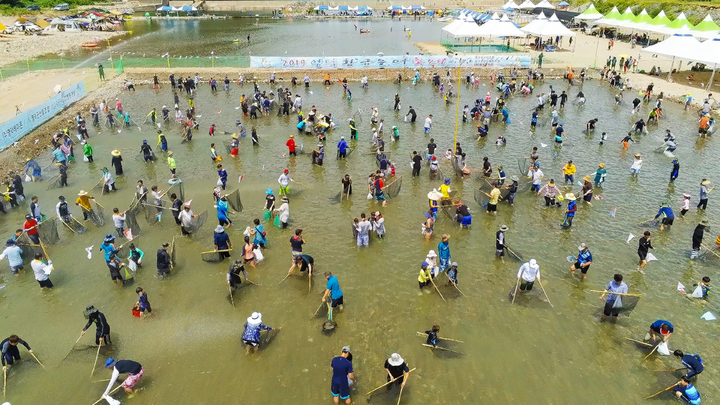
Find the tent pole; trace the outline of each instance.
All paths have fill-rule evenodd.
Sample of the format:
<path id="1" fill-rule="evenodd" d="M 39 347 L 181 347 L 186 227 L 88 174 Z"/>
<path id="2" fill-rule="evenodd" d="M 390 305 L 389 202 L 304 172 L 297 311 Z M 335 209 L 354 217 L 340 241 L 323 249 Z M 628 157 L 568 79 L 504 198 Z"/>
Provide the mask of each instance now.
<path id="1" fill-rule="evenodd" d="M 668 77 L 667 79 L 669 83 L 671 80 L 671 75 L 674 63 L 674 61 L 675 57 L 673 55 L 673 57 L 670 68 L 668 72 Z"/>
<path id="2" fill-rule="evenodd" d="M 710 78 L 708 83 L 706 87 L 706 90 L 711 90 L 711 88 L 716 70 L 717 68 L 717 64 L 714 64 L 713 70 Z"/>
<path id="3" fill-rule="evenodd" d="M 596 46 L 595 56 L 593 65 L 593 69 L 596 69 L 597 56 L 599 47 L 599 44 L 601 39 L 600 35 L 597 39 Z"/>

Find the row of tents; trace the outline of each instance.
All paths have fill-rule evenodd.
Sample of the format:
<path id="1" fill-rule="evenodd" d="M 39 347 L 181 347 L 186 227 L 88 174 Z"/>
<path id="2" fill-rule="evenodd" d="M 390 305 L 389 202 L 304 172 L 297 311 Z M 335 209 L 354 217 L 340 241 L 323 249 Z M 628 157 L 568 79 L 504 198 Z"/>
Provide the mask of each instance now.
<path id="1" fill-rule="evenodd" d="M 656 55 L 661 55 L 673 58 L 673 63 L 676 58 L 678 59 L 704 63 L 713 67 L 712 74 L 706 87 L 707 89 L 711 89 L 715 73 L 717 68 L 720 63 L 720 36 L 715 37 L 701 42 L 691 34 L 685 33 L 679 33 L 671 36 L 665 40 L 651 46 L 641 49 L 641 51 Z M 668 72 L 669 79 L 672 72 L 672 65 Z"/>
<path id="2" fill-rule="evenodd" d="M 542 8 L 553 9 L 557 8 L 547 0 L 542 0 L 537 4 L 532 3 L 530 0 L 526 0 L 519 5 L 518 5 L 512 0 L 510 0 L 502 6 L 502 10 L 532 10 L 536 8 Z M 569 3 L 565 1 L 558 4 L 558 8 L 567 8 L 569 5 Z"/>
<path id="3" fill-rule="evenodd" d="M 712 17 L 708 14 L 703 21 L 696 25 L 691 24 L 684 13 L 680 13 L 675 20 L 670 20 L 667 16 L 664 11 L 660 11 L 655 17 L 651 17 L 645 8 L 639 14 L 635 15 L 629 6 L 622 14 L 615 6 L 608 14 L 603 15 L 591 4 L 584 12 L 575 17 L 575 20 L 588 22 L 590 24 L 620 29 L 661 34 L 665 35 L 686 34 L 705 39 L 714 37 L 720 33 L 720 26 L 713 21 Z"/>
<path id="4" fill-rule="evenodd" d="M 337 6 L 333 7 L 328 5 L 319 5 L 314 8 L 315 11 L 372 11 L 373 9 L 368 6 L 355 6 L 353 7 L 345 5 L 343 6 Z"/>
<path id="5" fill-rule="evenodd" d="M 199 11 L 197 7 L 191 6 L 174 7 L 170 6 L 161 6 L 156 9 L 157 12 L 163 13 L 178 13 L 182 12 L 189 13 L 196 13 Z"/>
<path id="6" fill-rule="evenodd" d="M 468 39 L 481 38 L 515 37 L 540 36 L 549 36 L 556 37 L 575 36 L 575 33 L 562 24 L 554 13 L 549 19 L 541 12 L 537 18 L 522 28 L 516 24 L 505 15 L 501 17 L 495 12 L 483 25 L 479 25 L 472 21 L 456 19 L 441 30 L 447 37 Z"/>

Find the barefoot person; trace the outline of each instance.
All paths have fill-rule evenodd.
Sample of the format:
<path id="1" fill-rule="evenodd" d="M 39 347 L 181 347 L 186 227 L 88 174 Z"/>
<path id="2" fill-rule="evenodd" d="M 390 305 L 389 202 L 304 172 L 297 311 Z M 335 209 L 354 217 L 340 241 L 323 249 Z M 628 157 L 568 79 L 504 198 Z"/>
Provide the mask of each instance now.
<path id="1" fill-rule="evenodd" d="M 274 329 L 261 323 L 262 322 L 262 315 L 258 312 L 253 312 L 244 325 L 245 329 L 241 339 L 246 346 L 246 353 L 248 354 L 252 351 L 257 351 L 260 341 L 260 332 L 263 330 L 270 331 Z"/>
<path id="2" fill-rule="evenodd" d="M 333 370 L 333 374 L 331 382 L 331 392 L 335 404 L 339 403 L 339 400 L 344 400 L 346 404 L 351 404 L 350 392 L 349 385 L 350 381 L 356 382 L 354 375 L 352 364 L 348 357 L 351 356 L 349 347 L 345 346 L 340 355 L 334 358 L 331 363 L 331 367 Z"/>
<path id="3" fill-rule="evenodd" d="M 104 399 L 110 398 L 109 393 L 120 375 L 121 374 L 128 374 L 121 386 L 127 394 L 134 394 L 133 388 L 142 376 L 144 371 L 141 364 L 131 360 L 116 360 L 112 358 L 107 358 L 105 365 L 105 369 L 113 369 L 110 381 L 102 397 Z"/>

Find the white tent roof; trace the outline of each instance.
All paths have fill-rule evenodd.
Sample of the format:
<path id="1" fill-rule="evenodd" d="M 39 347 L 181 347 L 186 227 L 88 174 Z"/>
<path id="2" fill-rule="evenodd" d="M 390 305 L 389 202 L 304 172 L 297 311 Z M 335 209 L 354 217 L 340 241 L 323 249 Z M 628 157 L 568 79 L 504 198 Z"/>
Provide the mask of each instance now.
<path id="1" fill-rule="evenodd" d="M 496 12 L 491 15 L 491 20 L 500 20 L 500 17 L 497 12 Z"/>
<path id="2" fill-rule="evenodd" d="M 524 37 L 528 35 L 517 28 L 511 20 L 505 14 L 501 19 L 497 20 L 492 19 L 479 27 L 479 36 L 486 37 Z"/>
<path id="3" fill-rule="evenodd" d="M 530 0 L 526 0 L 518 6 L 518 9 L 533 9 L 536 7 L 534 3 L 533 4 Z"/>
<path id="4" fill-rule="evenodd" d="M 481 34 L 480 27 L 474 22 L 456 21 L 441 29 L 446 32 L 450 35 L 456 38 L 474 38 L 484 36 Z"/>
<path id="5" fill-rule="evenodd" d="M 701 43 L 699 47 L 701 51 L 700 55 L 698 59 L 708 63 L 716 64 L 720 64 L 720 36 L 716 36 Z"/>
<path id="6" fill-rule="evenodd" d="M 521 29 L 526 33 L 541 36 L 575 36 L 576 34 L 563 25 L 554 13 L 548 20 L 529 29 L 528 28 L 529 24 Z"/>
<path id="7" fill-rule="evenodd" d="M 544 25 L 547 21 L 548 20 L 546 16 L 545 16 L 543 12 L 540 12 L 536 18 L 529 23 L 520 29 L 525 32 L 532 33 L 540 29 L 540 27 Z"/>
<path id="8" fill-rule="evenodd" d="M 541 2 L 536 5 L 536 7 L 540 8 L 544 8 L 555 9 L 555 5 L 554 7 L 548 0 L 542 0 Z"/>
<path id="9" fill-rule="evenodd" d="M 663 41 L 640 50 L 644 52 L 683 59 L 697 60 L 698 58 L 702 59 L 701 57 L 703 50 L 701 47 L 701 43 L 690 34 L 686 33 L 687 34 L 676 34 Z"/>
<path id="10" fill-rule="evenodd" d="M 506 9 L 505 10 L 509 9 L 513 10 L 518 8 L 518 5 L 512 0 L 510 0 L 502 6 L 502 9 Z"/>
<path id="11" fill-rule="evenodd" d="M 591 21 L 596 20 L 603 18 L 603 15 L 597 11 L 593 4 L 591 3 L 587 10 L 573 18 L 576 20 L 587 20 Z"/>

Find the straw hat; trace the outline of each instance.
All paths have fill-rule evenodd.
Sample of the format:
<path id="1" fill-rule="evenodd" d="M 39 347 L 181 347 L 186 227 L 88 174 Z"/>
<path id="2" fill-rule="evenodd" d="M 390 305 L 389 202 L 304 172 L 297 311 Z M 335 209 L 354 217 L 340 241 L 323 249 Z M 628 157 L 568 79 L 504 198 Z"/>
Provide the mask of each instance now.
<path id="1" fill-rule="evenodd" d="M 552 187 L 556 184 L 555 183 L 554 179 L 551 179 L 548 184 L 551 188 Z"/>
<path id="2" fill-rule="evenodd" d="M 397 353 L 393 353 L 388 360 L 388 363 L 392 366 L 399 366 L 403 364 L 404 363 L 404 359 Z"/>
<path id="3" fill-rule="evenodd" d="M 289 138 L 294 138 L 294 135 L 290 134 L 292 135 L 289 135 Z"/>
<path id="4" fill-rule="evenodd" d="M 640 153 L 636 153 L 634 156 L 634 157 L 639 158 L 641 157 L 641 154 Z"/>
<path id="5" fill-rule="evenodd" d="M 599 166 L 600 168 L 604 169 L 605 167 L 604 163 L 600 163 Z"/>
<path id="6" fill-rule="evenodd" d="M 111 151 L 111 155 L 116 157 L 121 155 L 121 152 L 120 151 L 116 149 L 116 150 Z"/>
<path id="7" fill-rule="evenodd" d="M 238 139 L 238 135 L 234 133 L 231 135 L 231 138 L 236 139 Z"/>
<path id="8" fill-rule="evenodd" d="M 79 190 L 81 191 L 78 194 L 78 196 L 86 196 L 89 194 L 85 191 L 83 190 Z"/>
<path id="9" fill-rule="evenodd" d="M 247 318 L 247 323 L 253 325 L 258 325 L 262 323 L 262 317 L 261 313 L 257 312 L 253 312 L 252 316 Z"/>
<path id="10" fill-rule="evenodd" d="M 170 151 L 166 154 L 169 156 L 173 156 L 173 152 L 171 151 Z"/>
<path id="11" fill-rule="evenodd" d="M 576 199 L 574 193 L 567 193 L 564 198 L 570 201 L 575 201 Z"/>
<path id="12" fill-rule="evenodd" d="M 701 182 L 701 185 L 708 185 L 712 183 L 708 180 L 705 180 Z"/>
<path id="13" fill-rule="evenodd" d="M 583 179 L 585 181 L 589 181 L 587 182 L 591 181 L 591 179 L 589 175 L 586 175 Z"/>
<path id="14" fill-rule="evenodd" d="M 509 228 L 505 225 L 501 225 L 501 227 L 499 229 L 500 231 L 505 232 L 509 230 Z"/>
<path id="15" fill-rule="evenodd" d="M 687 193 L 683 193 L 683 197 L 686 198 L 691 198 L 691 194 Z"/>

